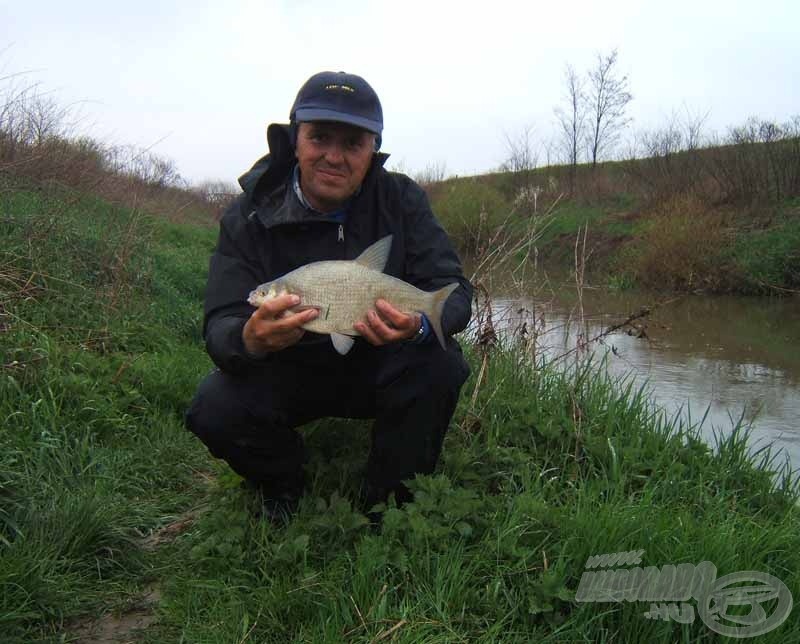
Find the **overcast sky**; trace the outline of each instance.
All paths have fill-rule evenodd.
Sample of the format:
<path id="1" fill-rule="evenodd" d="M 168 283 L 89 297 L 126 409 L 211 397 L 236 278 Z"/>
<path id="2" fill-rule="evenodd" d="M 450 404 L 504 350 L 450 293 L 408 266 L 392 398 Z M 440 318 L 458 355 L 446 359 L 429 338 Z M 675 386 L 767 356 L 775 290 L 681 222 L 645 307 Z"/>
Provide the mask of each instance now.
<path id="1" fill-rule="evenodd" d="M 194 182 L 209 178 L 232 181 L 266 151 L 265 127 L 269 122 L 285 122 L 298 88 L 311 74 L 323 70 L 343 70 L 363 75 L 379 94 L 385 112 L 384 150 L 393 154 L 389 164 L 413 173 L 431 164 L 443 164 L 449 174 L 473 174 L 495 169 L 506 157 L 505 133 L 513 136 L 532 124 L 535 138 L 543 141 L 555 133 L 553 110 L 562 98 L 565 63 L 585 71 L 600 53 L 618 48 L 621 71 L 629 76 L 634 99 L 629 108 L 636 129 L 657 126 L 675 109 L 710 114 L 707 126 L 720 132 L 752 115 L 781 120 L 800 113 L 800 3 L 796 0 L 747 2 L 706 0 L 570 2 L 448 2 L 407 0 L 403 2 L 268 1 L 184 2 L 36 1 L 0 0 L 0 76 L 18 71 L 65 103 L 79 103 L 85 130 L 110 143 L 145 145 L 175 160 L 182 175 Z"/>

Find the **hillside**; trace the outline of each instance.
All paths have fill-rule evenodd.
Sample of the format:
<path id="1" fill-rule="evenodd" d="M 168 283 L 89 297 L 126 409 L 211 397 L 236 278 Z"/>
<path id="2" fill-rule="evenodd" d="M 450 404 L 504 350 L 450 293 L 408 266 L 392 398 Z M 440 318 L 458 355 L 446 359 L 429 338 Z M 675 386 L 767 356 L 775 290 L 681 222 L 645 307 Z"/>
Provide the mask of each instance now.
<path id="1" fill-rule="evenodd" d="M 550 266 L 571 268 L 575 265 L 576 237 L 586 235 L 585 254 L 587 272 L 594 282 L 620 288 L 635 286 L 682 292 L 770 294 L 784 294 L 800 291 L 800 138 L 796 130 L 786 130 L 785 137 L 765 141 L 754 124 L 750 138 L 736 143 L 684 151 L 654 147 L 650 157 L 574 168 L 559 166 L 452 179 L 426 186 L 435 211 L 467 255 L 481 252 L 479 246 L 501 227 L 520 239 L 532 234 L 540 259 Z"/>

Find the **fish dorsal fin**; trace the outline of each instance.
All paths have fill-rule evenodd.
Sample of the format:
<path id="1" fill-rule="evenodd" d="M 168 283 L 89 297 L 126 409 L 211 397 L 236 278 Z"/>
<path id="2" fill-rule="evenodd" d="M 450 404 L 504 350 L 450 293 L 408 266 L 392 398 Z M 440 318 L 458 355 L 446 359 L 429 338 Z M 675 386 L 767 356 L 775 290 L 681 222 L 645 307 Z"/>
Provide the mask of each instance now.
<path id="1" fill-rule="evenodd" d="M 346 335 L 334 332 L 330 334 L 332 343 L 336 351 L 341 355 L 347 354 L 354 344 L 354 339 Z"/>
<path id="2" fill-rule="evenodd" d="M 379 272 L 383 272 L 387 262 L 392 242 L 392 235 L 388 235 L 366 248 L 354 261 L 363 266 L 375 270 Z"/>

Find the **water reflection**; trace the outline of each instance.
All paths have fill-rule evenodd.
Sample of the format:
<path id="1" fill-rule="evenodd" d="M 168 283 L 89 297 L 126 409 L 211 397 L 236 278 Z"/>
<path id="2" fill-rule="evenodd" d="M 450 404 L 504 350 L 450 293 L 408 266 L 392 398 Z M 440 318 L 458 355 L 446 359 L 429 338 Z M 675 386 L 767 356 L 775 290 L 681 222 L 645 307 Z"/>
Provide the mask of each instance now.
<path id="1" fill-rule="evenodd" d="M 702 431 L 710 438 L 714 430 L 728 432 L 739 417 L 752 422 L 755 448 L 771 442 L 784 451 L 796 469 L 800 464 L 800 298 L 777 299 L 761 298 L 691 296 L 655 307 L 647 318 L 637 321 L 625 331 L 620 330 L 591 345 L 594 355 L 606 357 L 610 373 L 616 377 L 631 373 L 638 385 L 647 382 L 655 400 L 669 414 L 696 421 L 709 409 Z M 616 294 L 594 290 L 583 292 L 582 303 L 584 316 L 581 324 L 577 299 L 568 289 L 545 300 L 515 297 L 495 298 L 493 307 L 499 330 L 507 334 L 525 325 L 525 333 L 536 329 L 538 350 L 553 358 L 574 350 L 581 341 L 599 336 L 610 326 L 618 324 L 643 306 L 653 306 L 657 299 L 640 294 Z"/>

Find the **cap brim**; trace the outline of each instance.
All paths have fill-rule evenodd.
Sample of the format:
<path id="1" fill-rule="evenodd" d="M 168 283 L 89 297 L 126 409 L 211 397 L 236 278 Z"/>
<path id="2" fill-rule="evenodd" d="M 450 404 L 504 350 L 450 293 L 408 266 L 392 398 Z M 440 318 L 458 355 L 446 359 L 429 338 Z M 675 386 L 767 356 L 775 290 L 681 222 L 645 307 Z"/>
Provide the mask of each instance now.
<path id="1" fill-rule="evenodd" d="M 379 122 L 369 119 L 349 114 L 327 109 L 307 108 L 297 110 L 295 116 L 296 122 L 325 121 L 340 122 L 356 126 L 369 131 L 375 134 L 381 134 L 382 126 Z"/>

